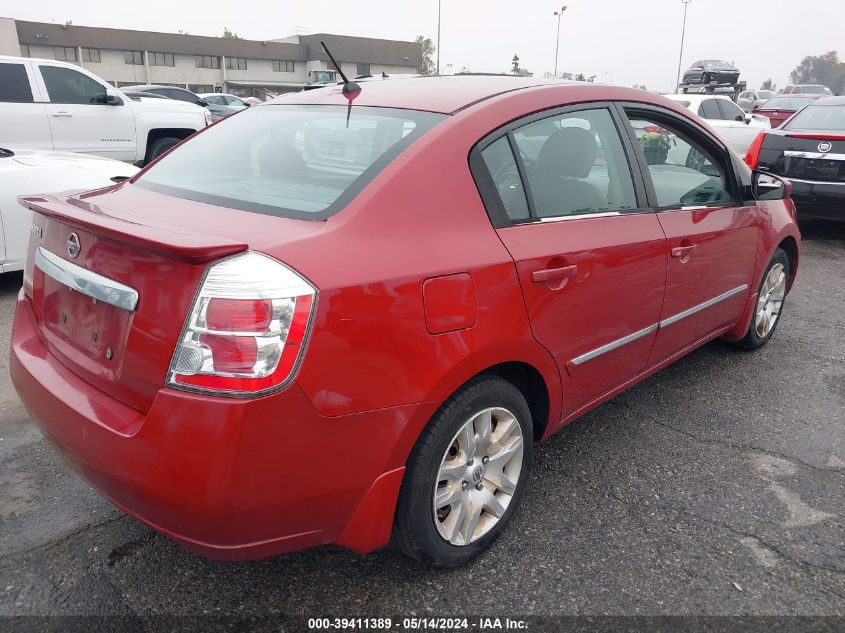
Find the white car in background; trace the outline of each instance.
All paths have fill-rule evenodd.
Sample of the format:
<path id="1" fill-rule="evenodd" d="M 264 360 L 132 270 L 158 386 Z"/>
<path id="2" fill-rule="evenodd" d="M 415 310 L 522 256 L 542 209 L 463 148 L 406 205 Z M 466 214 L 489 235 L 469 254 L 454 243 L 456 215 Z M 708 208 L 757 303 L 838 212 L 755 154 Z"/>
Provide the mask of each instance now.
<path id="1" fill-rule="evenodd" d="M 764 116 L 746 113 L 727 96 L 723 95 L 691 94 L 671 94 L 665 96 L 702 117 L 740 156 L 744 156 L 752 143 L 762 130 L 771 129 L 770 120 Z"/>
<path id="2" fill-rule="evenodd" d="M 0 239 L 0 272 L 5 273 L 20 270 L 24 267 L 32 223 L 30 211 L 19 204 L 17 198 L 22 195 L 92 190 L 112 185 L 130 177 L 139 171 L 137 167 L 122 162 L 95 156 L 46 150 L 18 150 L 0 149 Z"/>
<path id="3" fill-rule="evenodd" d="M 89 71 L 73 64 L 53 60 L 0 56 L 0 146 L 82 152 L 129 162 L 148 162 L 211 122 L 211 112 L 195 104 L 168 99 L 132 99 Z"/>

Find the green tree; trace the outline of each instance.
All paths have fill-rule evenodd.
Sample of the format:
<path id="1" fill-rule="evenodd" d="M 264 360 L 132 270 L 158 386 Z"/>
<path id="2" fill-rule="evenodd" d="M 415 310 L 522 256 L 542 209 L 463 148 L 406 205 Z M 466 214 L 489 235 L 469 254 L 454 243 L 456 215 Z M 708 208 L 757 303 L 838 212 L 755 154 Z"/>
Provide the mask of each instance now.
<path id="1" fill-rule="evenodd" d="M 222 37 L 225 39 L 233 39 L 237 40 L 242 39 L 242 38 L 232 31 L 229 30 L 228 27 L 224 27 L 224 29 Z"/>
<path id="2" fill-rule="evenodd" d="M 768 90 L 773 91 L 777 88 L 775 82 L 774 84 L 771 78 L 769 78 L 762 82 L 760 90 Z"/>
<path id="3" fill-rule="evenodd" d="M 418 70 L 419 74 L 424 75 L 432 75 L 436 70 L 433 59 L 434 59 L 435 48 L 431 39 L 420 35 L 415 38 L 415 42 L 421 45 L 421 55 L 422 63 Z"/>
<path id="4" fill-rule="evenodd" d="M 819 56 L 807 56 L 802 61 L 792 72 L 790 76 L 793 83 L 800 84 L 820 84 L 828 86 L 836 95 L 845 91 L 845 62 L 840 62 L 837 51 L 831 51 Z"/>
<path id="5" fill-rule="evenodd" d="M 516 75 L 520 74 L 519 58 L 517 54 L 514 54 L 512 61 L 512 72 L 515 76 Z"/>

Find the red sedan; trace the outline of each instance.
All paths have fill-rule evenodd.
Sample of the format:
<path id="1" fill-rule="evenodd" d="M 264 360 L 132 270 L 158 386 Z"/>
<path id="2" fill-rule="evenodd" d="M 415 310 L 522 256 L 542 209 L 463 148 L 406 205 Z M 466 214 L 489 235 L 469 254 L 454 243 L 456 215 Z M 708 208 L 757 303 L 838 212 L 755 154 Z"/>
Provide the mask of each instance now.
<path id="1" fill-rule="evenodd" d="M 771 128 L 777 128 L 797 111 L 825 95 L 819 94 L 791 94 L 787 95 L 779 95 L 772 98 L 752 110 L 750 113 L 765 116 L 770 119 Z"/>
<path id="2" fill-rule="evenodd" d="M 752 350 L 770 341 L 795 276 L 801 243 L 786 182 L 750 170 L 694 115 L 664 98 L 633 89 L 501 77 L 451 77 L 375 80 L 346 95 L 337 87 L 286 95 L 223 120 L 181 144 L 126 183 L 80 195 L 27 197 L 23 201 L 34 213 L 29 255 L 14 322 L 10 374 L 31 416 L 75 471 L 116 505 L 193 551 L 225 559 L 254 558 L 332 542 L 366 553 L 393 541 L 405 554 L 440 567 L 461 565 L 486 549 L 511 519 L 527 483 L 534 443 L 709 340 L 720 336 Z"/>

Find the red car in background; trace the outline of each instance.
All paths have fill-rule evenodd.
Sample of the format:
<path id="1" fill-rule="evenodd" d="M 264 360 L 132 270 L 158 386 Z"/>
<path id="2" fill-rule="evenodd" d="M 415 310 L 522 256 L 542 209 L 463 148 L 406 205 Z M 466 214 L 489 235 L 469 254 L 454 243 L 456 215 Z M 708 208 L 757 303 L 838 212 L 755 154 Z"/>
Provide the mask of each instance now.
<path id="1" fill-rule="evenodd" d="M 804 107 L 815 100 L 824 96 L 823 94 L 792 94 L 788 95 L 779 95 L 772 98 L 752 110 L 751 113 L 762 115 L 768 117 L 772 128 L 777 128 L 797 111 Z"/>
<path id="2" fill-rule="evenodd" d="M 83 194 L 26 197 L 22 202 L 34 212 L 29 254 L 13 325 L 10 367 L 14 385 L 31 416 L 73 469 L 116 505 L 193 551 L 224 559 L 254 558 L 332 542 L 366 553 L 391 541 L 411 557 L 445 568 L 460 565 L 487 549 L 513 515 L 528 480 L 533 445 L 598 405 L 708 341 L 721 336 L 752 350 L 770 341 L 797 270 L 800 240 L 787 183 L 750 170 L 696 115 L 662 97 L 634 89 L 503 77 L 449 77 L 375 80 L 354 91 L 333 87 L 286 95 L 223 120 L 172 149 L 127 183 Z"/>

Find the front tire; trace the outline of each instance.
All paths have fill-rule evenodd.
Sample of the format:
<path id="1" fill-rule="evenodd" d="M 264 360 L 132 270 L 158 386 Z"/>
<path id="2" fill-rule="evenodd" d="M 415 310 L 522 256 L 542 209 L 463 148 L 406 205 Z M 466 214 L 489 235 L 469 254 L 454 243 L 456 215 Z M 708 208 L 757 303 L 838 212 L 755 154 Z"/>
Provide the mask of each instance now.
<path id="1" fill-rule="evenodd" d="M 165 137 L 154 140 L 150 145 L 147 154 L 146 164 L 154 160 L 159 156 L 169 150 L 181 141 L 181 139 L 174 137 Z"/>
<path id="2" fill-rule="evenodd" d="M 768 342 L 772 336 L 780 319 L 786 295 L 787 284 L 791 274 L 789 258 L 783 249 L 777 248 L 763 275 L 758 291 L 757 300 L 751 322 L 745 336 L 737 343 L 742 348 L 752 350 L 760 348 Z"/>
<path id="3" fill-rule="evenodd" d="M 533 448 L 533 423 L 528 405 L 522 393 L 511 383 L 495 375 L 482 375 L 472 380 L 442 405 L 419 438 L 408 461 L 398 500 L 392 541 L 401 552 L 414 559 L 437 567 L 452 568 L 465 564 L 489 548 L 510 520 L 521 498 L 529 474 Z"/>

